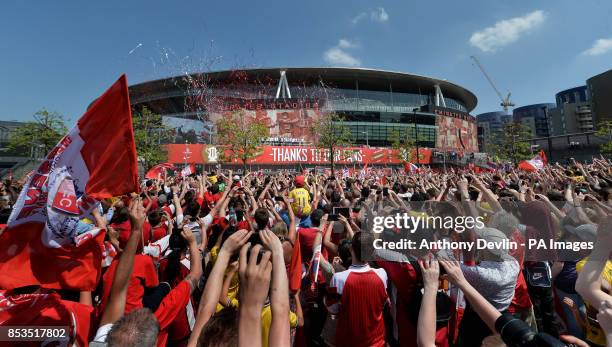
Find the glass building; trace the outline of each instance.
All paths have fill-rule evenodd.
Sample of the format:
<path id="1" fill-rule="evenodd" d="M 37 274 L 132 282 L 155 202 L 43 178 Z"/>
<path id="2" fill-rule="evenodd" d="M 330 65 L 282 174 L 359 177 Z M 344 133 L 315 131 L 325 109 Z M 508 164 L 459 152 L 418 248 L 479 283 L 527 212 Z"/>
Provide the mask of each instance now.
<path id="1" fill-rule="evenodd" d="M 520 122 L 529 128 L 533 137 L 546 137 L 550 136 L 550 116 L 549 112 L 553 110 L 556 106 L 554 103 L 542 103 L 538 104 L 527 105 L 513 109 L 513 118 L 515 122 Z"/>
<path id="2" fill-rule="evenodd" d="M 512 121 L 512 116 L 503 111 L 496 111 L 494 112 L 489 112 L 480 114 L 476 116 L 478 129 L 478 142 L 480 151 L 484 152 L 488 144 L 494 143 L 502 137 L 499 135 L 503 133 L 505 125 Z"/>

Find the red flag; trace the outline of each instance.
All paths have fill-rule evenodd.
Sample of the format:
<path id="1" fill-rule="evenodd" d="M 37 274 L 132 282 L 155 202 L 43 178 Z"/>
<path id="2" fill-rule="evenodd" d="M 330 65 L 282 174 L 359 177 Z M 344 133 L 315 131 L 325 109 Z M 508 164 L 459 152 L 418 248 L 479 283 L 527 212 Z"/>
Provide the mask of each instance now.
<path id="1" fill-rule="evenodd" d="M 164 175 L 167 169 L 172 170 L 176 170 L 176 169 L 173 164 L 167 163 L 162 163 L 154 166 L 146 173 L 145 178 L 150 179 L 161 179 Z"/>
<path id="2" fill-rule="evenodd" d="M 541 149 L 539 153 L 539 155 L 545 165 L 549 164 L 548 163 L 547 157 L 543 149 Z"/>
<path id="3" fill-rule="evenodd" d="M 181 170 L 180 175 L 181 177 L 185 177 L 195 173 L 196 171 L 195 164 L 190 164 L 186 166 Z"/>
<path id="4" fill-rule="evenodd" d="M 66 289 L 84 291 L 94 291 L 100 277 L 104 235 L 105 231 L 82 224 L 80 218 L 89 217 L 91 212 L 99 204 L 96 200 L 138 191 L 137 165 L 127 81 L 124 75 L 99 98 L 80 119 L 72 130 L 61 140 L 29 178 L 17 200 L 9 220 L 8 227 L 0 236 L 0 274 L 0 288 L 9 289 L 30 285 L 38 285 L 52 289 Z"/>
<path id="5" fill-rule="evenodd" d="M 518 168 L 525 171 L 536 171 L 542 169 L 547 164 L 547 160 L 543 150 L 541 150 L 533 159 L 529 160 L 524 160 L 520 162 L 519 161 Z"/>
<path id="6" fill-rule="evenodd" d="M 32 294 L 10 295 L 4 291 L 0 291 L 0 326 L 27 326 L 60 327 L 68 328 L 65 337 L 73 341 L 75 345 L 86 346 L 90 340 L 90 329 L 94 327 L 95 316 L 93 307 L 75 302 L 64 300 L 56 293 L 38 293 Z M 58 336 L 44 336 L 37 342 L 25 342 L 15 343 L 15 345 L 32 346 L 48 345 L 53 346 L 66 344 L 66 340 L 62 343 Z"/>
<path id="7" fill-rule="evenodd" d="M 418 170 L 419 168 L 414 164 L 410 162 L 406 162 L 405 164 L 404 162 L 404 169 L 405 173 L 412 172 L 418 172 Z"/>
<path id="8" fill-rule="evenodd" d="M 302 261 L 300 244 L 299 237 L 296 237 L 295 244 L 293 249 L 289 271 L 289 287 L 290 291 L 295 292 L 301 287 L 302 275 Z"/>

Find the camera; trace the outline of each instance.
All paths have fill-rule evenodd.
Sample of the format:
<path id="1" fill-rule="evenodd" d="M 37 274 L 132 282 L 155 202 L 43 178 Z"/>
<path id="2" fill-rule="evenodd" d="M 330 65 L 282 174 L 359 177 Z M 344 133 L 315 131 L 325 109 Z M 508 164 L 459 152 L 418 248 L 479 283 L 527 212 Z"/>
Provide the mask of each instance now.
<path id="1" fill-rule="evenodd" d="M 577 347 L 573 344 L 567 344 L 546 333 L 536 333 L 523 321 L 507 313 L 504 313 L 495 321 L 495 327 L 505 344 L 509 347 Z"/>

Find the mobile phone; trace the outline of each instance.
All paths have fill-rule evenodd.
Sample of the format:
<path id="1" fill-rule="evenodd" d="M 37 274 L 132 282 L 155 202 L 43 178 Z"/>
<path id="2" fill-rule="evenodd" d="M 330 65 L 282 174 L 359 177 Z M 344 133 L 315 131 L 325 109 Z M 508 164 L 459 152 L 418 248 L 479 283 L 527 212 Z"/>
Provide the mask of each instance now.
<path id="1" fill-rule="evenodd" d="M 349 217 L 350 219 L 350 210 L 347 206 L 346 208 L 342 207 L 334 207 L 333 210 L 333 214 L 338 215 L 342 215 L 348 219 Z"/>
<path id="2" fill-rule="evenodd" d="M 338 221 L 339 219 L 339 215 L 337 214 L 329 214 L 328 217 L 328 221 Z"/>
<path id="3" fill-rule="evenodd" d="M 383 196 L 387 197 L 389 196 L 388 187 L 384 187 L 383 190 Z"/>
<path id="4" fill-rule="evenodd" d="M 275 196 L 274 200 L 276 201 L 280 201 L 280 202 L 284 201 L 282 197 L 280 196 Z"/>

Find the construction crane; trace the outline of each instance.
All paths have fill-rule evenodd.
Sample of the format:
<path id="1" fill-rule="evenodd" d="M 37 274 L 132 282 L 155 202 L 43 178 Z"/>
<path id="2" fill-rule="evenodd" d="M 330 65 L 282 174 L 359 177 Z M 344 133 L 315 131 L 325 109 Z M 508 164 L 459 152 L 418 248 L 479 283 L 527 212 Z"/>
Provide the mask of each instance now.
<path id="1" fill-rule="evenodd" d="M 490 76 L 489 76 L 480 62 L 475 56 L 471 56 L 471 58 L 476 64 L 483 74 L 494 90 L 500 99 L 501 101 L 500 106 L 502 106 L 505 113 L 509 112 L 508 111 L 508 107 L 512 107 L 516 105 L 510 101 L 511 92 L 508 91 L 508 95 L 504 98 L 492 80 Z"/>

